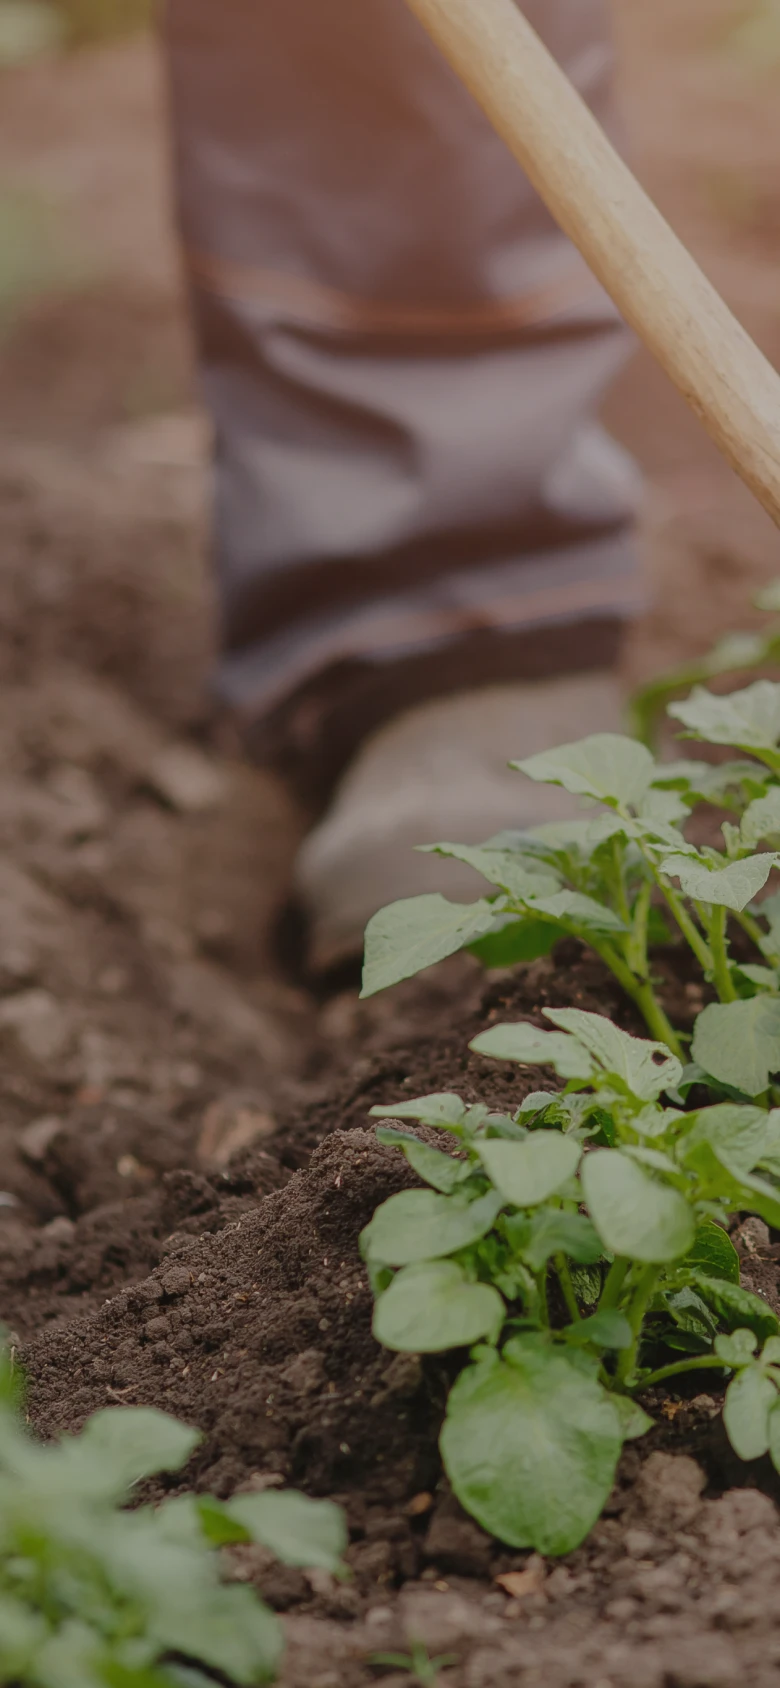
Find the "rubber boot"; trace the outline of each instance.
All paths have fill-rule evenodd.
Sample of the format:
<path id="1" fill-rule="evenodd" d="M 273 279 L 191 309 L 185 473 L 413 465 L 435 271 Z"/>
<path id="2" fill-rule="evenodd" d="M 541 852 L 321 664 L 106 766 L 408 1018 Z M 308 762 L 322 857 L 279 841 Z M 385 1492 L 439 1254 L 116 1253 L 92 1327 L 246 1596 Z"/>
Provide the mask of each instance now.
<path id="1" fill-rule="evenodd" d="M 621 689 L 615 672 L 593 671 L 573 677 L 480 689 L 438 699 L 398 716 L 367 740 L 341 780 L 327 813 L 304 841 L 296 861 L 296 892 L 309 918 L 311 971 L 321 973 L 360 953 L 366 922 L 379 908 L 398 899 L 436 890 L 456 901 L 472 901 L 485 892 L 485 881 L 466 865 L 416 852 L 415 845 L 437 842 L 480 843 L 504 828 L 521 829 L 580 812 L 580 804 L 559 788 L 538 785 L 506 764 L 587 734 L 621 729 Z"/>

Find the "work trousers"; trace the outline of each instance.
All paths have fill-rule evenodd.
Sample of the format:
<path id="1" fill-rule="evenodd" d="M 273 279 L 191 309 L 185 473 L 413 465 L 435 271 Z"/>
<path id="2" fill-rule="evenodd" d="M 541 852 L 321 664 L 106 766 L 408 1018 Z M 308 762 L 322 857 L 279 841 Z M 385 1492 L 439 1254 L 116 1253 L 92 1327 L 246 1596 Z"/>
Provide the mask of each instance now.
<path id="1" fill-rule="evenodd" d="M 636 606 L 636 469 L 593 420 L 605 389 L 631 342 L 610 302 L 541 203 L 517 164 L 401 0 L 167 0 L 166 30 L 178 210 L 205 398 L 214 423 L 214 544 L 223 629 L 219 691 L 254 729 L 258 751 L 330 781 L 365 732 L 402 704 L 455 687 L 604 665 L 613 659 L 621 625 Z M 603 0 L 528 0 L 526 12 L 607 129 L 611 129 L 611 48 Z"/>

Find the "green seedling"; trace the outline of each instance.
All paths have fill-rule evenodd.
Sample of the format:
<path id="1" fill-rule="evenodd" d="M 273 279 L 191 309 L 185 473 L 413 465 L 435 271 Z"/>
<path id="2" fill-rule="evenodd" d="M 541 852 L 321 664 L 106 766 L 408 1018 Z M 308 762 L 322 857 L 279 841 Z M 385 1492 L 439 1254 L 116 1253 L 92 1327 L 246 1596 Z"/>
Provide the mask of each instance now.
<path id="1" fill-rule="evenodd" d="M 444 1654 L 431 1659 L 424 1644 L 418 1641 L 411 1641 L 409 1653 L 393 1652 L 382 1652 L 372 1655 L 370 1662 L 376 1666 L 385 1666 L 402 1670 L 411 1676 L 424 1688 L 437 1688 L 439 1672 L 458 1663 L 457 1654 Z"/>
<path id="2" fill-rule="evenodd" d="M 718 698 L 701 688 L 669 709 L 691 738 L 732 749 L 739 755 L 717 766 L 694 759 L 661 765 L 644 745 L 621 735 L 600 734 L 512 764 L 535 781 L 553 784 L 581 797 L 589 810 L 581 819 L 498 835 L 477 848 L 442 842 L 424 849 L 468 863 L 488 881 L 491 891 L 474 904 L 454 904 L 435 893 L 404 900 L 378 912 L 367 928 L 363 995 L 368 996 L 462 949 L 470 949 L 488 966 L 505 966 L 546 953 L 563 933 L 577 937 L 597 952 L 644 1017 L 649 1032 L 680 1058 L 685 1044 L 660 1002 L 651 966 L 651 944 L 677 933 L 687 944 L 718 999 L 699 1017 L 692 1045 L 693 1061 L 717 1086 L 750 1098 L 768 1093 L 771 1076 L 780 1066 L 780 895 L 756 903 L 780 857 L 773 845 L 780 844 L 780 685 L 759 680 L 741 692 Z M 703 802 L 726 810 L 721 849 L 689 843 L 683 828 L 692 810 Z M 738 962 L 729 945 L 728 920 L 738 921 L 754 947 L 754 961 Z"/>
<path id="3" fill-rule="evenodd" d="M 668 707 L 679 695 L 722 675 L 742 675 L 751 671 L 763 671 L 780 667 L 780 577 L 776 577 L 753 597 L 754 606 L 773 617 L 762 630 L 754 632 L 740 631 L 728 633 L 703 655 L 661 675 L 638 689 L 630 700 L 628 722 L 631 734 L 654 751 L 658 749 L 662 719 Z M 770 0 L 779 26 L 780 22 L 780 0 Z"/>
<path id="4" fill-rule="evenodd" d="M 341 1509 L 289 1491 L 242 1494 L 224 1504 L 207 1495 L 186 1494 L 159 1505 L 121 1510 L 138 1481 L 157 1472 L 180 1470 L 201 1438 L 198 1432 L 153 1409 L 112 1408 L 93 1415 L 80 1435 L 48 1447 L 35 1444 L 19 1420 L 8 1358 L 0 1360 L 0 1682 L 19 1688 L 207 1688 L 216 1681 L 245 1686 L 273 1681 L 283 1648 L 279 1620 L 246 1585 L 221 1580 L 219 1548 L 233 1544 L 260 1543 L 285 1563 L 339 1573 L 346 1536 Z"/>
<path id="5" fill-rule="evenodd" d="M 385 1118 L 377 1137 L 402 1151 L 426 1187 L 401 1191 L 378 1208 L 360 1241 L 376 1298 L 373 1329 L 388 1349 L 419 1354 L 464 1350 L 464 1365 L 451 1390 L 440 1442 L 444 1464 L 458 1499 L 483 1527 L 511 1546 L 556 1555 L 572 1551 L 596 1521 L 610 1492 L 622 1444 L 651 1427 L 638 1399 L 652 1386 L 691 1371 L 734 1372 L 724 1419 L 735 1450 L 745 1458 L 770 1450 L 780 1466 L 780 1337 L 777 1317 L 765 1302 L 740 1284 L 738 1259 L 726 1228 L 731 1215 L 748 1212 L 780 1228 L 780 1111 L 728 1100 L 686 1112 L 684 1094 L 692 1079 L 665 1043 L 634 1038 L 597 1013 L 547 1009 L 548 1031 L 526 1023 L 493 1026 L 470 1045 L 481 1056 L 554 1071 L 563 1088 L 533 1091 L 512 1115 L 442 1093 L 371 1110 Z M 443 1150 L 421 1141 L 404 1124 L 411 1120 L 442 1131 Z"/>

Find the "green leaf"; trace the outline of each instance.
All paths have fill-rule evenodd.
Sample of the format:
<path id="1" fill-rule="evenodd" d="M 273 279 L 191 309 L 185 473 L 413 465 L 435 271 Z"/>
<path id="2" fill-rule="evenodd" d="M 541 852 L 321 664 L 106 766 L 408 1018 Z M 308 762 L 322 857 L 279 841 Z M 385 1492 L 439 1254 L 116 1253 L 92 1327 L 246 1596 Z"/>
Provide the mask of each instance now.
<path id="1" fill-rule="evenodd" d="M 456 953 L 492 930 L 503 910 L 484 900 L 469 904 L 451 903 L 437 892 L 399 901 L 382 909 L 371 918 L 366 929 L 362 997 L 366 998 Z"/>
<path id="2" fill-rule="evenodd" d="M 724 1364 L 739 1369 L 751 1363 L 757 1347 L 757 1338 L 754 1332 L 746 1329 L 738 1329 L 731 1333 L 718 1335 L 714 1343 L 714 1348 L 717 1355 L 724 1360 Z"/>
<path id="3" fill-rule="evenodd" d="M 584 1156 L 581 1178 L 591 1218 L 608 1252 L 649 1263 L 662 1263 L 678 1259 L 689 1251 L 693 1244 L 695 1231 L 693 1216 L 683 1196 L 675 1189 L 659 1181 L 643 1168 L 617 1150 L 597 1150 Z"/>
<path id="4" fill-rule="evenodd" d="M 710 1278 L 721 1278 L 739 1285 L 740 1277 L 739 1256 L 727 1232 L 711 1218 L 707 1217 L 697 1224 L 693 1247 L 681 1264 L 685 1267 L 702 1271 Z"/>
<path id="5" fill-rule="evenodd" d="M 684 1162 L 700 1143 L 709 1143 L 722 1163 L 739 1177 L 750 1173 L 761 1158 L 767 1143 L 769 1134 L 769 1116 L 764 1110 L 738 1104 L 723 1103 L 699 1110 L 690 1116 L 691 1124 L 680 1144 L 680 1157 Z"/>
<path id="6" fill-rule="evenodd" d="M 478 847 L 447 843 L 417 846 L 419 853 L 436 854 L 457 860 L 472 867 L 492 884 L 506 891 L 514 902 L 524 903 L 540 895 L 553 894 L 559 887 L 559 877 L 543 869 L 530 870 L 526 859 L 511 850 L 482 846 Z"/>
<path id="7" fill-rule="evenodd" d="M 482 1338 L 496 1339 L 506 1316 L 505 1305 L 497 1290 L 488 1284 L 469 1282 L 460 1266 L 455 1262 L 443 1260 L 410 1265 L 401 1270 L 376 1304 L 373 1319 L 374 1337 L 387 1348 L 414 1353 L 432 1353 L 473 1344 Z"/>
<path id="8" fill-rule="evenodd" d="M 695 688 L 688 699 L 672 703 L 667 710 L 669 714 L 690 729 L 691 736 L 715 744 L 733 745 L 745 751 L 774 748 L 780 736 L 780 686 L 766 680 L 760 680 L 743 689 L 724 696 L 717 696 L 700 687 Z"/>
<path id="9" fill-rule="evenodd" d="M 444 1196 L 425 1190 L 409 1190 L 393 1195 L 379 1207 L 360 1237 L 365 1258 L 385 1265 L 398 1267 L 422 1261 L 445 1257 L 479 1240 L 492 1226 L 504 1202 L 500 1195 L 492 1191 L 472 1202 L 458 1196 Z"/>
<path id="10" fill-rule="evenodd" d="M 514 1024 L 499 1024 L 478 1035 L 469 1045 L 473 1051 L 499 1060 L 514 1061 L 522 1065 L 535 1064 L 550 1065 L 562 1078 L 589 1078 L 593 1071 L 593 1063 L 590 1057 L 574 1038 L 562 1033 L 543 1031 L 527 1022 L 519 1022 Z"/>
<path id="11" fill-rule="evenodd" d="M 552 1255 L 561 1253 L 580 1264 L 594 1264 L 602 1257 L 603 1249 L 597 1232 L 589 1219 L 583 1215 L 564 1212 L 560 1209 L 541 1207 L 527 1217 L 522 1242 L 513 1233 L 513 1242 L 523 1259 L 537 1273 Z"/>
<path id="12" fill-rule="evenodd" d="M 313 1500 L 293 1490 L 268 1489 L 259 1493 L 239 1494 L 225 1504 L 225 1512 L 248 1531 L 250 1538 L 268 1549 L 284 1564 L 310 1569 L 322 1569 L 337 1575 L 343 1571 L 343 1556 L 349 1543 L 344 1514 L 340 1507 L 327 1500 Z"/>
<path id="13" fill-rule="evenodd" d="M 544 1202 L 571 1178 L 577 1170 L 581 1155 L 581 1146 L 575 1139 L 553 1130 L 542 1129 L 534 1132 L 520 1143 L 497 1140 L 481 1140 L 477 1146 L 480 1158 L 494 1184 L 505 1200 L 519 1207 L 532 1207 Z"/>
<path id="14" fill-rule="evenodd" d="M 48 1632 L 42 1614 L 33 1611 L 30 1606 L 6 1593 L 0 1593 L 0 1672 L 3 1683 L 12 1683 L 17 1677 L 27 1681 L 27 1668 Z"/>
<path id="15" fill-rule="evenodd" d="M 502 925 L 468 946 L 470 953 L 474 955 L 486 969 L 501 969 L 533 961 L 549 953 L 561 935 L 550 920 L 530 918 L 518 918 L 507 914 Z"/>
<path id="16" fill-rule="evenodd" d="M 84 1486 L 90 1493 L 119 1499 L 139 1479 L 161 1471 L 177 1471 L 183 1466 L 202 1439 L 201 1431 L 184 1425 L 168 1415 L 153 1408 L 110 1407 L 94 1414 L 86 1423 L 79 1437 L 66 1439 L 60 1446 L 60 1458 L 78 1466 Z"/>
<path id="17" fill-rule="evenodd" d="M 389 1127 L 379 1127 L 376 1132 L 377 1140 L 387 1146 L 395 1146 L 400 1148 L 413 1168 L 424 1181 L 445 1194 L 449 1194 L 470 1175 L 471 1168 L 468 1163 L 456 1160 L 451 1156 L 441 1152 L 413 1137 Z"/>
<path id="18" fill-rule="evenodd" d="M 235 1520 L 231 1519 L 224 1505 L 211 1495 L 198 1495 L 190 1493 L 169 1499 L 157 1510 L 156 1521 L 166 1541 L 190 1547 L 195 1546 L 204 1541 L 210 1546 L 221 1546 L 237 1542 L 246 1542 L 249 1538 L 247 1532 Z"/>
<path id="19" fill-rule="evenodd" d="M 280 1625 L 274 1614 L 261 1604 L 249 1587 L 232 1585 L 200 1588 L 197 1597 L 184 1602 L 170 1601 L 156 1617 L 155 1630 L 162 1649 L 183 1654 L 221 1671 L 242 1686 L 271 1679 L 276 1673 L 283 1649 L 283 1637 Z"/>
<path id="20" fill-rule="evenodd" d="M 688 1286 L 665 1295 L 666 1305 L 672 1316 L 678 1329 L 697 1339 L 695 1346 L 709 1347 L 717 1333 L 717 1316 L 702 1297 L 693 1289 Z"/>
<path id="21" fill-rule="evenodd" d="M 654 1420 L 631 1397 L 617 1394 L 612 1394 L 611 1403 L 617 1413 L 621 1428 L 623 1439 L 626 1441 L 638 1439 L 654 1427 Z"/>
<path id="22" fill-rule="evenodd" d="M 606 733 L 594 735 L 511 764 L 534 780 L 563 786 L 570 793 L 594 798 L 607 803 L 618 802 L 625 806 L 635 806 L 641 802 L 655 771 L 655 762 L 650 752 L 637 741 L 620 735 Z"/>
<path id="23" fill-rule="evenodd" d="M 567 1340 L 577 1346 L 592 1344 L 601 1349 L 624 1350 L 631 1347 L 633 1339 L 631 1327 L 626 1317 L 615 1309 L 601 1309 L 591 1316 L 566 1327 L 563 1333 Z"/>
<path id="24" fill-rule="evenodd" d="M 757 1295 L 738 1284 L 719 1278 L 713 1279 L 700 1272 L 695 1272 L 694 1279 L 696 1286 L 703 1298 L 729 1330 L 750 1329 L 762 1341 L 777 1334 L 780 1327 L 777 1317 L 768 1304 Z"/>
<path id="25" fill-rule="evenodd" d="M 33 1681 L 36 1688 L 104 1688 L 105 1678 L 100 1664 L 105 1650 L 100 1637 L 90 1626 L 76 1619 L 70 1618 L 60 1623 L 56 1631 L 50 1631 L 35 1656 Z"/>
<path id="26" fill-rule="evenodd" d="M 550 919 L 583 932 L 606 934 L 627 931 L 625 922 L 610 909 L 584 894 L 564 889 L 554 894 L 536 898 L 532 906 L 535 914 L 546 916 Z"/>
<path id="27" fill-rule="evenodd" d="M 739 861 L 735 861 L 720 869 L 707 867 L 702 861 L 680 854 L 670 855 L 661 862 L 661 870 L 670 877 L 677 877 L 684 895 L 695 900 L 739 912 L 749 904 L 766 882 L 776 863 L 774 854 L 764 853 Z"/>
<path id="28" fill-rule="evenodd" d="M 675 1088 L 682 1076 L 682 1065 L 669 1051 L 666 1045 L 634 1037 L 623 1031 L 605 1016 L 572 1008 L 566 1009 L 544 1009 L 545 1016 L 584 1046 L 602 1070 L 621 1079 L 629 1093 L 644 1101 L 653 1101 L 665 1090 Z"/>
<path id="29" fill-rule="evenodd" d="M 748 1000 L 725 1004 L 711 1004 L 700 1013 L 695 1023 L 692 1047 L 693 1058 L 712 1078 L 750 1096 L 759 1095 L 767 1089 L 771 1074 L 780 1069 L 780 999 L 760 995 Z"/>
<path id="30" fill-rule="evenodd" d="M 780 788 L 776 786 L 770 789 L 766 796 L 753 800 L 742 816 L 740 831 L 743 842 L 753 848 L 762 840 L 780 835 Z"/>
<path id="31" fill-rule="evenodd" d="M 780 1411 L 777 1410 L 780 1402 L 776 1401 L 770 1408 L 768 1422 L 769 1453 L 775 1469 L 780 1472 Z"/>
<path id="32" fill-rule="evenodd" d="M 776 968 L 753 963 L 737 963 L 738 972 L 759 990 L 768 991 L 776 994 L 778 990 L 778 974 Z"/>
<path id="33" fill-rule="evenodd" d="M 758 1459 L 769 1450 L 769 1417 L 778 1400 L 777 1389 L 758 1364 L 746 1367 L 733 1378 L 726 1392 L 723 1414 L 724 1423 L 731 1445 L 742 1460 Z"/>
<path id="34" fill-rule="evenodd" d="M 433 1093 L 423 1097 L 373 1106 L 369 1111 L 371 1117 L 409 1119 L 434 1127 L 449 1128 L 463 1125 L 467 1112 L 467 1106 L 458 1095 L 451 1093 Z"/>
<path id="35" fill-rule="evenodd" d="M 544 1555 L 562 1555 L 577 1547 L 597 1519 L 610 1492 L 621 1444 L 619 1420 L 608 1396 L 597 1381 L 562 1351 L 517 1340 L 507 1343 L 504 1362 L 468 1367 L 459 1377 L 450 1394 L 440 1442 L 444 1464 L 458 1499 L 483 1527 L 513 1548 L 532 1547 Z"/>

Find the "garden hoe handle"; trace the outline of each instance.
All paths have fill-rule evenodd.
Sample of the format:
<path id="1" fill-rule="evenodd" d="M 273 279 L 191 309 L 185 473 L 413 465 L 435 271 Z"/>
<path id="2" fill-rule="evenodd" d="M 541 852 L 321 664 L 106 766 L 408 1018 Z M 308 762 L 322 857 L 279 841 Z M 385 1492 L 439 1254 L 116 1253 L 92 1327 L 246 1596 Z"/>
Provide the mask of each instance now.
<path id="1" fill-rule="evenodd" d="M 780 526 L 780 377 L 742 328 L 612 146 L 580 96 L 512 0 L 406 0 L 500 134 L 565 233 L 570 237 L 621 312 L 683 394 L 729 462 Z"/>

